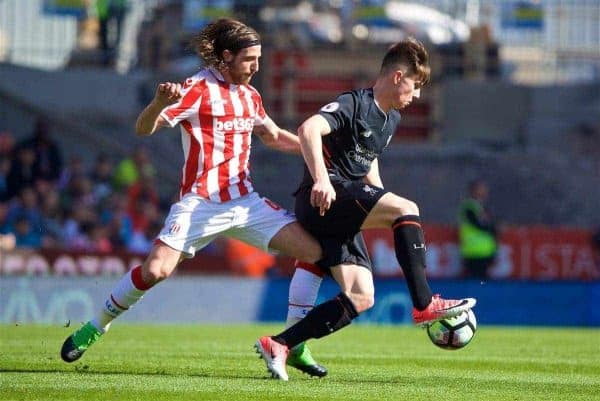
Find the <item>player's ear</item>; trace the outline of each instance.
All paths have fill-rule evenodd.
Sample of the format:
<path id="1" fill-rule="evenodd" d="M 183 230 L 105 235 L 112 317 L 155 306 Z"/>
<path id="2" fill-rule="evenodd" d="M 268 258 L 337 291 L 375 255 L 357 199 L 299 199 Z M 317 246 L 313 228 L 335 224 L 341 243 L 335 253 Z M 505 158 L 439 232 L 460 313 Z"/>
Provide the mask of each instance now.
<path id="1" fill-rule="evenodd" d="M 229 50 L 228 51 L 227 49 L 223 51 L 222 56 L 223 56 L 223 60 L 225 63 L 229 63 L 233 61 L 234 57 L 233 53 Z"/>
<path id="2" fill-rule="evenodd" d="M 404 76 L 404 72 L 400 69 L 396 69 L 393 73 L 393 81 L 394 85 L 398 85 Z"/>

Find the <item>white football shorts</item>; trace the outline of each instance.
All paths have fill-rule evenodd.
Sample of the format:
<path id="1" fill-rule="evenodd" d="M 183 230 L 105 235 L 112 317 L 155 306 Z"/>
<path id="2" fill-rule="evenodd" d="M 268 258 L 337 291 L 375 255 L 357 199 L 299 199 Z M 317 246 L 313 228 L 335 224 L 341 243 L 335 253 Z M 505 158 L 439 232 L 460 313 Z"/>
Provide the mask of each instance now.
<path id="1" fill-rule="evenodd" d="M 265 251 L 269 250 L 268 244 L 275 235 L 285 226 L 296 221 L 294 214 L 279 206 L 268 199 L 260 197 L 255 191 L 245 196 L 221 203 L 213 202 L 192 193 L 187 194 L 179 201 L 172 205 L 163 228 L 157 238 L 169 246 L 184 253 L 186 257 L 193 257 L 196 252 L 206 246 L 216 237 L 220 235 L 240 240 Z"/>

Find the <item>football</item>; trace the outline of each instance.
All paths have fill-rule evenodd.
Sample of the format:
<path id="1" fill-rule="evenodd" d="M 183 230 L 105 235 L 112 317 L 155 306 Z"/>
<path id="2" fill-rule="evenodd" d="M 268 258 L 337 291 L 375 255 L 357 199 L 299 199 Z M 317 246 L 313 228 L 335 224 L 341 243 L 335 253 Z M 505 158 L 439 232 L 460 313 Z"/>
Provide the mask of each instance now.
<path id="1" fill-rule="evenodd" d="M 442 320 L 433 323 L 427 326 L 427 332 L 432 343 L 441 348 L 449 350 L 454 350 L 459 349 L 465 346 L 471 341 L 475 334 L 477 325 L 475 316 L 472 310 L 468 310 L 455 317 Z"/>

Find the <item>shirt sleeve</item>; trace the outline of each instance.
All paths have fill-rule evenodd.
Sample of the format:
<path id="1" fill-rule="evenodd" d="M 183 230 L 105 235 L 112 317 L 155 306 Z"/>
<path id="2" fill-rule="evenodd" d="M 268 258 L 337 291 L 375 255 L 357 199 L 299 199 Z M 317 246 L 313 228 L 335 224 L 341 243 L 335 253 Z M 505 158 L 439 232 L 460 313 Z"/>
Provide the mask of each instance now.
<path id="1" fill-rule="evenodd" d="M 252 99 L 254 103 L 255 113 L 255 125 L 259 126 L 264 124 L 269 118 L 265 111 L 261 96 L 255 89 L 252 94 Z"/>
<path id="2" fill-rule="evenodd" d="M 185 82 L 182 89 L 182 97 L 179 102 L 169 106 L 162 111 L 160 115 L 165 119 L 168 124 L 172 127 L 185 120 L 191 116 L 198 113 L 201 97 L 201 87 L 198 81 L 188 78 Z"/>
<path id="3" fill-rule="evenodd" d="M 338 96 L 335 101 L 327 104 L 320 109 L 318 113 L 326 119 L 332 131 L 337 131 L 345 127 L 351 126 L 355 113 L 355 98 L 351 92 L 347 92 Z"/>

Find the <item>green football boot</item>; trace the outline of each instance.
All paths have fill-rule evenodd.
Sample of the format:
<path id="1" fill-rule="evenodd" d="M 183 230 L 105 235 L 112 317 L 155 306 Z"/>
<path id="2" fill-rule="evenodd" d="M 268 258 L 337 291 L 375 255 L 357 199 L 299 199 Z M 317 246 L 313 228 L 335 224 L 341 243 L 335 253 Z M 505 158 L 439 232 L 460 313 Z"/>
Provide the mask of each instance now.
<path id="1" fill-rule="evenodd" d="M 61 356 L 64 361 L 70 363 L 79 359 L 88 348 L 98 340 L 103 333 L 94 327 L 90 322 L 88 322 L 67 338 L 63 344 L 61 351 Z"/>
<path id="2" fill-rule="evenodd" d="M 302 343 L 290 350 L 286 363 L 290 366 L 295 368 L 311 376 L 318 377 L 322 377 L 326 376 L 328 372 L 326 368 L 315 361 L 308 347 L 305 343 Z"/>

